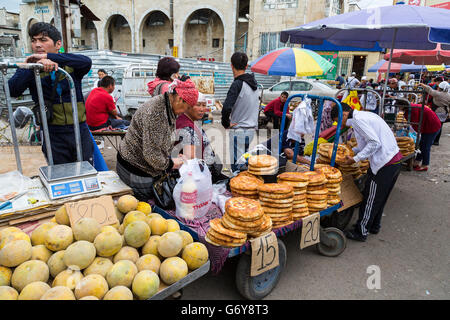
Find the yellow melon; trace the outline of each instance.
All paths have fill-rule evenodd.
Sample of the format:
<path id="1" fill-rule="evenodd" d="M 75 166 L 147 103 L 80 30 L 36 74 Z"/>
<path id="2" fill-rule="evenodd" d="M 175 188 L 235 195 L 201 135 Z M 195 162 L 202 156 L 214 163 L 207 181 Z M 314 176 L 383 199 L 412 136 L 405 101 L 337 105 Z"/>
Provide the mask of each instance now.
<path id="1" fill-rule="evenodd" d="M 33 246 L 40 245 L 44 245 L 45 243 L 45 236 L 48 231 L 52 228 L 58 224 L 51 222 L 45 222 L 37 227 L 36 229 L 32 231 L 31 236 L 31 241 L 33 245 Z"/>
<path id="2" fill-rule="evenodd" d="M 78 270 L 73 270 L 69 268 L 59 273 L 54 279 L 52 283 L 52 287 L 63 286 L 64 286 L 70 289 L 70 290 L 74 290 L 76 286 L 83 278 L 83 274 Z"/>
<path id="3" fill-rule="evenodd" d="M 141 211 L 142 212 L 147 216 L 151 213 L 152 213 L 152 209 L 149 203 L 143 202 L 138 202 L 138 204 L 136 208 L 137 211 Z"/>
<path id="4" fill-rule="evenodd" d="M 52 288 L 46 283 L 41 281 L 38 281 L 27 284 L 20 293 L 18 300 L 40 300 L 43 295 L 46 291 L 50 290 Z"/>
<path id="5" fill-rule="evenodd" d="M 11 279 L 11 283 L 14 288 L 20 292 L 28 284 L 37 281 L 47 282 L 49 278 L 49 269 L 46 263 L 42 261 L 38 260 L 30 260 L 23 263 L 16 267 L 12 275 Z"/>
<path id="6" fill-rule="evenodd" d="M 132 211 L 128 213 L 127 213 L 124 218 L 123 221 L 124 228 L 125 228 L 131 223 L 137 221 L 143 221 L 145 222 L 147 217 L 146 216 L 145 214 L 140 211 Z"/>
<path id="7" fill-rule="evenodd" d="M 180 235 L 175 232 L 167 232 L 161 236 L 158 246 L 158 251 L 160 255 L 167 258 L 167 257 L 171 257 L 175 256 L 179 254 L 183 247 L 183 241 Z"/>
<path id="8" fill-rule="evenodd" d="M 10 234 L 18 232 L 23 232 L 20 228 L 14 227 L 6 227 L 8 228 L 1 229 L 0 232 L 0 241 L 5 237 L 9 235 Z"/>
<path id="9" fill-rule="evenodd" d="M 81 270 L 87 268 L 94 260 L 96 256 L 96 249 L 94 245 L 90 242 L 83 240 L 72 243 L 65 251 L 64 256 L 64 262 L 66 266 L 74 270 Z"/>
<path id="10" fill-rule="evenodd" d="M 179 231 L 174 231 L 182 237 L 183 241 L 183 248 L 187 245 L 194 242 L 193 238 L 189 232 L 182 230 L 177 230 Z"/>
<path id="11" fill-rule="evenodd" d="M 45 240 L 45 245 L 48 249 L 52 251 L 56 251 L 65 250 L 73 241 L 73 234 L 72 230 L 69 226 L 65 225 L 57 225 L 52 228 L 46 233 Z"/>
<path id="12" fill-rule="evenodd" d="M 142 248 L 142 253 L 143 255 L 147 254 L 151 254 L 161 257 L 161 256 L 158 251 L 158 247 L 161 236 L 157 235 L 152 235 Z"/>
<path id="13" fill-rule="evenodd" d="M 179 224 L 176 220 L 172 219 L 168 219 L 167 221 L 168 225 L 167 232 L 174 232 L 180 230 L 180 228 Z"/>
<path id="14" fill-rule="evenodd" d="M 15 240 L 17 241 L 12 241 L 6 244 L 0 251 L 0 265 L 7 267 L 15 267 L 26 261 L 30 259 L 32 254 L 32 248 L 30 242 L 23 240 Z"/>
<path id="15" fill-rule="evenodd" d="M 149 214 L 148 217 L 148 218 L 152 219 L 157 217 L 159 218 L 163 218 L 160 214 L 153 212 Z"/>
<path id="16" fill-rule="evenodd" d="M 113 266 L 107 273 L 106 279 L 108 283 L 111 288 L 116 286 L 121 285 L 128 287 L 131 287 L 132 282 L 135 276 L 138 272 L 137 268 L 134 263 L 128 260 L 121 260 L 116 263 Z"/>
<path id="17" fill-rule="evenodd" d="M 102 299 L 109 289 L 108 284 L 104 277 L 100 275 L 96 274 L 92 274 L 85 277 L 76 285 L 75 290 L 75 296 L 78 300 L 86 296 L 94 296 L 98 298 L 98 299 Z"/>
<path id="18" fill-rule="evenodd" d="M 79 241 L 80 240 L 85 240 L 91 242 L 93 242 L 95 238 L 101 231 L 101 227 L 99 223 L 95 219 L 91 218 L 83 218 L 79 220 L 72 227 L 74 238 Z"/>
<path id="19" fill-rule="evenodd" d="M 195 270 L 197 269 L 207 262 L 209 256 L 208 251 L 206 247 L 203 243 L 195 242 L 188 245 L 183 249 L 181 257 L 187 263 L 189 270 Z"/>
<path id="20" fill-rule="evenodd" d="M 103 257 L 107 257 L 115 255 L 121 248 L 123 244 L 122 236 L 114 229 L 114 231 L 111 230 L 98 234 L 94 241 L 94 243 L 97 253 L 97 255 Z"/>
<path id="21" fill-rule="evenodd" d="M 180 280 L 187 275 L 188 271 L 188 267 L 185 261 L 178 257 L 171 257 L 164 260 L 161 265 L 159 274 L 161 279 L 165 284 L 170 285 Z"/>
<path id="22" fill-rule="evenodd" d="M 130 289 L 124 286 L 115 286 L 107 292 L 103 299 L 104 300 L 133 300 L 133 294 Z"/>
<path id="23" fill-rule="evenodd" d="M 0 241 L 0 250 L 6 246 L 9 243 L 13 241 L 22 240 L 29 242 L 31 245 L 31 241 L 28 235 L 22 231 L 16 231 L 14 228 L 13 230 L 3 235 Z"/>
<path id="24" fill-rule="evenodd" d="M 114 231 L 118 232 L 118 230 L 114 227 L 110 225 L 106 226 L 102 226 L 100 230 L 101 230 L 101 233 L 106 232 L 110 232 Z"/>
<path id="25" fill-rule="evenodd" d="M 44 293 L 40 300 L 76 300 L 72 290 L 67 287 L 63 286 L 55 286 Z"/>
<path id="26" fill-rule="evenodd" d="M 125 215 L 121 212 L 120 211 L 117 207 L 118 206 L 113 207 L 115 208 L 115 213 L 117 218 L 120 224 L 121 223 L 122 223 L 124 216 Z"/>
<path id="27" fill-rule="evenodd" d="M 0 301 L 3 300 L 17 300 L 19 295 L 17 291 L 13 288 L 8 286 L 0 286 Z"/>
<path id="28" fill-rule="evenodd" d="M 137 206 L 139 201 L 133 196 L 129 195 L 124 195 L 119 198 L 117 202 L 117 207 L 119 210 L 121 212 L 125 214 L 131 211 L 136 210 Z"/>
<path id="29" fill-rule="evenodd" d="M 0 286 L 10 286 L 11 280 L 12 271 L 10 268 L 2 266 L 0 266 Z"/>
<path id="30" fill-rule="evenodd" d="M 114 257 L 113 262 L 115 263 L 121 260 L 129 260 L 133 262 L 134 264 L 139 258 L 139 252 L 134 248 L 129 246 L 125 246 L 120 249 L 120 250 Z"/>
<path id="31" fill-rule="evenodd" d="M 92 296 L 85 296 L 77 300 L 101 300 L 97 298 L 98 297 Z"/>
<path id="32" fill-rule="evenodd" d="M 158 217 L 154 217 L 156 218 L 152 218 L 150 222 L 151 228 L 151 234 L 156 235 L 162 235 L 167 232 L 168 227 L 168 223 L 166 219 Z"/>
<path id="33" fill-rule="evenodd" d="M 138 269 L 138 271 L 146 270 L 150 270 L 156 273 L 157 274 L 159 274 L 159 270 L 161 263 L 160 259 L 156 256 L 152 254 L 146 254 L 142 256 L 137 260 L 136 265 Z"/>
<path id="34" fill-rule="evenodd" d="M 149 227 L 146 222 L 142 221 L 134 221 L 129 224 L 125 227 L 124 234 L 125 240 L 127 244 L 133 247 L 138 248 L 144 245 L 148 240 L 150 236 L 151 232 Z"/>
<path id="35" fill-rule="evenodd" d="M 106 277 L 107 272 L 112 268 L 113 264 L 113 263 L 110 259 L 101 257 L 96 257 L 89 267 L 87 267 L 84 271 L 84 276 L 86 276 L 92 274 L 97 274 Z"/>
<path id="36" fill-rule="evenodd" d="M 62 205 L 55 213 L 55 219 L 58 224 L 63 225 L 70 226 L 70 220 L 66 210 L 65 205 Z"/>
<path id="37" fill-rule="evenodd" d="M 36 245 L 32 247 L 32 254 L 30 260 L 40 260 L 46 263 L 52 255 L 53 253 L 52 251 L 48 250 L 46 246 L 41 244 L 42 245 Z"/>
<path id="38" fill-rule="evenodd" d="M 67 267 L 64 262 L 64 258 L 65 250 L 61 250 L 52 254 L 52 256 L 48 259 L 47 264 L 48 265 L 51 276 L 54 278 L 61 272 L 67 269 Z"/>
<path id="39" fill-rule="evenodd" d="M 145 300 L 150 298 L 157 293 L 159 288 L 160 282 L 158 275 L 154 272 L 150 270 L 143 270 L 138 273 L 134 278 L 132 284 L 132 292 L 137 296 L 139 300 Z"/>

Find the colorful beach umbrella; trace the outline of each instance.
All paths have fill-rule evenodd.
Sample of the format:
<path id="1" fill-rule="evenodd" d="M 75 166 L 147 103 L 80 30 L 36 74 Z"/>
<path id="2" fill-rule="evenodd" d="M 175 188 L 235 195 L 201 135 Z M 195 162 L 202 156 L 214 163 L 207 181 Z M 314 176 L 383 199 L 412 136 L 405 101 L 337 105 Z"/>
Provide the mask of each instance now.
<path id="1" fill-rule="evenodd" d="M 419 65 L 411 64 L 391 63 L 390 73 L 413 72 L 430 71 L 440 71 L 445 69 L 445 65 Z M 369 68 L 367 72 L 372 72 L 387 73 L 389 61 L 383 59 L 378 62 Z"/>
<path id="2" fill-rule="evenodd" d="M 336 66 L 312 50 L 300 48 L 281 48 L 272 51 L 262 56 L 251 63 L 251 71 L 258 73 L 269 75 L 290 76 L 290 77 L 315 76 L 323 75 Z"/>

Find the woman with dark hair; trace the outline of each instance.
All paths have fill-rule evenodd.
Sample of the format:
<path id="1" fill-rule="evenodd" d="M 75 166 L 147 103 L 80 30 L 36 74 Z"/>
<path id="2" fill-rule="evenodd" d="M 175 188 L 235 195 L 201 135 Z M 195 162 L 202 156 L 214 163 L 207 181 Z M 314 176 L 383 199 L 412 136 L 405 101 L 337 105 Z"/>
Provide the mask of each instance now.
<path id="1" fill-rule="evenodd" d="M 176 78 L 169 86 L 167 92 L 151 98 L 138 108 L 133 117 L 127 132 L 120 144 L 117 156 L 117 172 L 122 181 L 132 188 L 135 196 L 142 201 L 146 201 L 152 198 L 152 184 L 162 175 L 174 169 L 179 169 L 184 162 L 180 156 L 172 158 L 172 153 L 176 140 L 176 118 L 185 112 L 189 107 L 197 104 L 199 94 L 192 80 L 181 81 Z"/>
<path id="2" fill-rule="evenodd" d="M 159 95 L 165 93 L 168 89 L 169 84 L 174 80 L 179 78 L 179 72 L 180 66 L 178 62 L 174 58 L 170 57 L 164 57 L 159 60 L 156 73 L 156 78 L 148 83 L 148 91 L 151 96 Z"/>

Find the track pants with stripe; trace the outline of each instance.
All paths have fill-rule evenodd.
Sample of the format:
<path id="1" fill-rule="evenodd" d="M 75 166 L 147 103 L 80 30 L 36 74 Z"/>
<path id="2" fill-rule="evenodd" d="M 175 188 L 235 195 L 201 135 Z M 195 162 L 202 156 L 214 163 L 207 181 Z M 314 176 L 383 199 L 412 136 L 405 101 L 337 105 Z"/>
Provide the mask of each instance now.
<path id="1" fill-rule="evenodd" d="M 368 175 L 363 193 L 363 201 L 360 207 L 358 220 L 355 227 L 355 231 L 365 237 L 367 236 L 369 230 L 379 229 L 381 226 L 381 220 L 384 208 L 384 207 L 400 173 L 401 165 L 402 164 L 398 163 L 382 167 L 375 176 L 370 168 L 368 171 Z"/>

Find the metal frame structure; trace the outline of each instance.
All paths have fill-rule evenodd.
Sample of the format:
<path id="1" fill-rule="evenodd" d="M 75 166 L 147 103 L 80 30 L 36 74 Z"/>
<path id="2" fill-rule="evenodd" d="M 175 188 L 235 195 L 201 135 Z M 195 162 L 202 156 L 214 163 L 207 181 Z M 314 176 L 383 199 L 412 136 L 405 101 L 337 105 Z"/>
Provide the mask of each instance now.
<path id="1" fill-rule="evenodd" d="M 16 63 L 12 64 L 8 63 L 0 63 L 0 70 L 2 74 L 7 107 L 9 115 L 9 119 L 14 147 L 16 162 L 18 171 L 22 174 L 22 169 L 20 157 L 20 153 L 15 126 L 10 92 L 8 83 L 6 76 L 8 69 L 24 69 L 33 70 L 36 86 L 41 117 L 42 126 L 47 153 L 47 161 L 51 167 L 54 163 L 51 149 L 51 145 L 46 114 L 46 109 L 45 105 L 40 74 L 43 69 L 43 65 L 36 63 Z M 77 162 L 82 162 L 82 157 L 81 140 L 79 127 L 78 116 L 77 101 L 74 81 L 68 72 L 61 68 L 56 71 L 62 73 L 69 82 L 71 101 L 74 122 L 73 124 L 75 133 L 77 160 Z"/>

